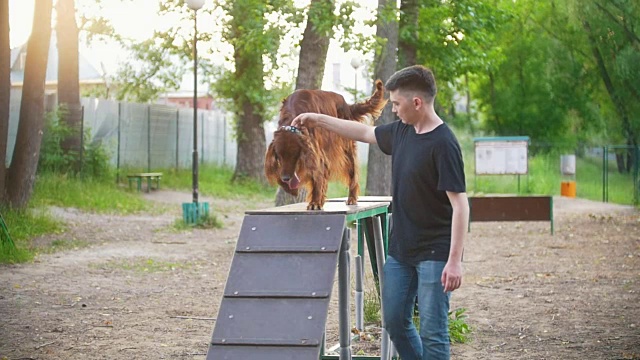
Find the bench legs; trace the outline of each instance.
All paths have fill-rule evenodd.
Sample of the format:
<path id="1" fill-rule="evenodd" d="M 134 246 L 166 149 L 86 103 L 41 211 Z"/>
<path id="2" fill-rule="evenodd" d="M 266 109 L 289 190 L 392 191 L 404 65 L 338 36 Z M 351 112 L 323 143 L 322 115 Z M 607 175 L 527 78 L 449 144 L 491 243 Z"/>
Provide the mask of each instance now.
<path id="1" fill-rule="evenodd" d="M 156 190 L 160 190 L 160 183 L 161 177 L 145 177 L 147 181 L 147 185 L 146 192 L 151 192 L 149 191 L 153 189 L 152 186 L 153 182 L 155 179 L 156 186 Z M 139 176 L 132 176 L 128 178 L 129 186 L 130 190 L 132 186 L 132 182 L 135 181 L 137 186 L 137 190 L 138 192 L 142 191 L 142 185 L 143 177 Z"/>

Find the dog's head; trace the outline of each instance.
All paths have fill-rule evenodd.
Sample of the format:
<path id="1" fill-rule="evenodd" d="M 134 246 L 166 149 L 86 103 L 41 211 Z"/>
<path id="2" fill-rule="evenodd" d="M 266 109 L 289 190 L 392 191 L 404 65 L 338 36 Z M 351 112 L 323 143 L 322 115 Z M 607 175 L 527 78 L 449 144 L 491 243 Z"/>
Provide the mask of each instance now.
<path id="1" fill-rule="evenodd" d="M 314 149 L 309 140 L 309 134 L 307 129 L 300 129 L 289 126 L 283 126 L 275 131 L 273 140 L 268 147 L 265 156 L 265 174 L 269 182 L 272 184 L 278 183 L 286 192 L 297 197 L 299 187 L 305 182 L 304 179 L 306 173 L 318 166 L 315 162 L 316 157 L 308 155 Z"/>

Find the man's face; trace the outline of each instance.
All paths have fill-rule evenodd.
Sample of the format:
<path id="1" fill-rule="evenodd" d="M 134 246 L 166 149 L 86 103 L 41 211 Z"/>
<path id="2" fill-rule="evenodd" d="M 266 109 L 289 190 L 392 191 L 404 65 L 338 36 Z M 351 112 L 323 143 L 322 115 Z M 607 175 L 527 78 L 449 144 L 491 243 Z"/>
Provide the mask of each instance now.
<path id="1" fill-rule="evenodd" d="M 394 90 L 390 92 L 389 100 L 392 104 L 392 112 L 396 113 L 402 122 L 409 125 L 414 125 L 415 120 L 416 108 L 414 99 L 407 94 L 408 93 L 403 93 L 398 90 Z"/>

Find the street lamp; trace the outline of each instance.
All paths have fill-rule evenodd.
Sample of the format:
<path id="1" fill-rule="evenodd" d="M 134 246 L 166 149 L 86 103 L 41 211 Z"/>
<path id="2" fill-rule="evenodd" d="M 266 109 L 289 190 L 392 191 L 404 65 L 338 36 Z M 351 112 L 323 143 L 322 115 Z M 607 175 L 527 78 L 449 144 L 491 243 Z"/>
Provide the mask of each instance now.
<path id="1" fill-rule="evenodd" d="M 354 56 L 351 60 L 350 64 L 354 69 L 355 74 L 355 79 L 354 84 L 355 82 L 354 90 L 355 88 L 354 95 L 354 104 L 357 100 L 358 87 L 357 84 L 357 78 L 358 68 L 362 65 L 362 61 L 361 60 L 358 56 Z"/>
<path id="2" fill-rule="evenodd" d="M 186 3 L 189 8 L 194 11 L 194 27 L 193 50 L 193 70 L 194 82 L 193 105 L 193 141 L 192 164 L 193 207 L 192 210 L 195 215 L 194 219 L 192 219 L 194 223 L 200 218 L 198 200 L 198 161 L 197 138 L 198 129 L 197 128 L 197 113 L 198 109 L 197 92 L 197 30 L 197 12 L 204 4 L 205 0 L 186 0 Z"/>

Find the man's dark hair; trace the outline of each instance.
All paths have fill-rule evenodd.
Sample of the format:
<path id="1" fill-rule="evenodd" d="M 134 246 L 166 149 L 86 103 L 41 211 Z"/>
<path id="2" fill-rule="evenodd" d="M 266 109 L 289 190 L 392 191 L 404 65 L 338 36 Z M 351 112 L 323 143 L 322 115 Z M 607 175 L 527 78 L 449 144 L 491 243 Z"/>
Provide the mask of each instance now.
<path id="1" fill-rule="evenodd" d="M 436 97 L 437 90 L 435 78 L 431 70 L 421 65 L 414 65 L 400 70 L 393 74 L 386 82 L 385 86 L 388 91 L 393 91 L 398 90 L 401 92 L 416 92 L 424 95 L 428 100 L 432 100 Z"/>

